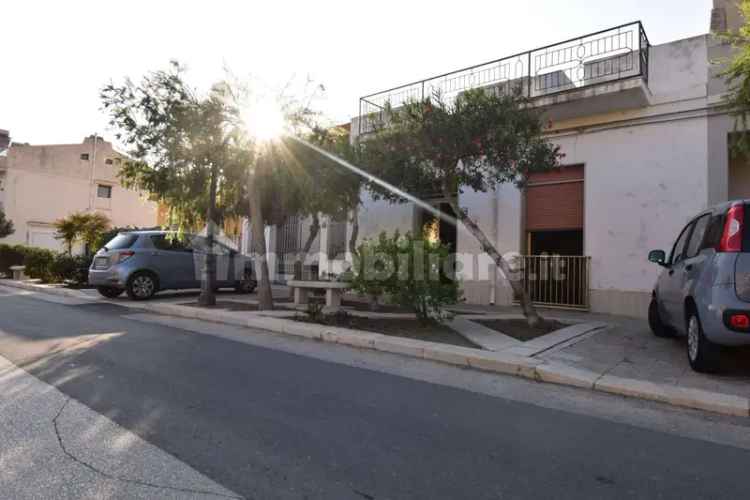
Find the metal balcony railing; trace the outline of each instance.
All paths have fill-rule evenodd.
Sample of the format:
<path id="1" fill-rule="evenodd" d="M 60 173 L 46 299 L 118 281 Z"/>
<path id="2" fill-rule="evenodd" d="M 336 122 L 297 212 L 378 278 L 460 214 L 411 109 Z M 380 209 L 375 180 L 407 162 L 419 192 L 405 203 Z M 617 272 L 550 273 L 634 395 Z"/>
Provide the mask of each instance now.
<path id="1" fill-rule="evenodd" d="M 448 102 L 464 91 L 475 88 L 495 88 L 502 92 L 517 90 L 527 97 L 536 98 L 598 84 L 612 82 L 628 78 L 640 77 L 648 83 L 649 51 L 650 44 L 641 22 L 637 21 L 510 56 L 397 87 L 359 98 L 359 134 L 371 132 L 373 124 L 380 119 L 387 103 L 394 109 L 411 100 L 421 100 L 438 92 Z"/>

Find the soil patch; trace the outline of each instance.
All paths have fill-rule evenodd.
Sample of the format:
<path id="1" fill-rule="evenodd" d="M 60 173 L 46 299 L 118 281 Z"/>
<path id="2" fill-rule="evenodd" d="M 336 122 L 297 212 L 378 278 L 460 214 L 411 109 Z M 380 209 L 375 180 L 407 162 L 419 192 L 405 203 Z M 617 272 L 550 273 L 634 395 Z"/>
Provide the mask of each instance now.
<path id="1" fill-rule="evenodd" d="M 319 321 L 315 321 L 304 315 L 298 315 L 292 319 L 296 321 L 322 324 L 339 327 L 355 329 L 391 336 L 406 338 L 470 348 L 481 348 L 468 340 L 446 325 L 438 322 L 431 322 L 423 326 L 418 320 L 405 318 L 370 318 L 345 315 L 330 315 Z"/>
<path id="2" fill-rule="evenodd" d="M 527 323 L 525 319 L 488 319 L 486 320 L 472 320 L 472 321 L 521 341 L 528 341 L 542 336 L 570 325 L 567 325 L 555 320 L 545 320 L 535 327 L 530 327 Z"/>

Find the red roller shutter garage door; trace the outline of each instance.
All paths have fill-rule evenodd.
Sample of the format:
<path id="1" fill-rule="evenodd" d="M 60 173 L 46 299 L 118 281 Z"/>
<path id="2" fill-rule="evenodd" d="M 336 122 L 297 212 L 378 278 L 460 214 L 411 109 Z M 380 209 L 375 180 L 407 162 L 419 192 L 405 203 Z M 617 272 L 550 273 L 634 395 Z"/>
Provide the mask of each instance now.
<path id="1" fill-rule="evenodd" d="M 583 171 L 583 166 L 565 167 L 558 171 L 530 175 L 526 190 L 526 231 L 536 231 L 583 229 L 584 220 L 583 215 L 583 198 L 584 194 Z"/>

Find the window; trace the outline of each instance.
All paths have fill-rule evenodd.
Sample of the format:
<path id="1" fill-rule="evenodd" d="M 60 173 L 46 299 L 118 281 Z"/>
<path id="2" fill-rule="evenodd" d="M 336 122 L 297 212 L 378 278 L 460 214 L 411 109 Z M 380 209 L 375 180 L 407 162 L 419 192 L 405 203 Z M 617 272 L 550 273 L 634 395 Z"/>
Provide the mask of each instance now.
<path id="1" fill-rule="evenodd" d="M 723 234 L 725 218 L 723 214 L 712 216 L 709 224 L 707 228 L 703 243 L 701 249 L 710 248 L 716 248 L 719 244 Z"/>
<path id="2" fill-rule="evenodd" d="M 112 186 L 107 185 L 103 185 L 99 184 L 97 188 L 97 196 L 100 198 L 111 198 L 112 196 Z"/>
<path id="3" fill-rule="evenodd" d="M 154 247 L 160 250 L 180 252 L 192 252 L 192 249 L 188 247 L 188 242 L 180 239 L 175 235 L 166 235 L 162 234 L 160 235 L 152 235 L 151 240 Z"/>
<path id="4" fill-rule="evenodd" d="M 673 248 L 670 260 L 671 265 L 674 265 L 680 262 L 684 257 L 684 252 L 687 241 L 693 226 L 692 222 L 683 229 Z"/>
<path id="5" fill-rule="evenodd" d="M 108 157 L 105 161 L 105 164 L 108 165 L 112 165 L 113 163 L 113 159 L 109 158 Z"/>
<path id="6" fill-rule="evenodd" d="M 134 244 L 138 238 L 137 234 L 120 233 L 107 243 L 105 246 L 108 250 L 121 250 L 130 248 Z"/>
<path id="7" fill-rule="evenodd" d="M 702 248 L 702 244 L 706 233 L 706 230 L 711 219 L 710 215 L 704 215 L 695 222 L 694 228 L 689 242 L 687 246 L 685 258 L 690 258 L 695 257 Z"/>
<path id="8" fill-rule="evenodd" d="M 89 159 L 89 154 L 87 153 L 83 153 L 80 155 L 80 159 L 86 161 L 90 160 Z"/>

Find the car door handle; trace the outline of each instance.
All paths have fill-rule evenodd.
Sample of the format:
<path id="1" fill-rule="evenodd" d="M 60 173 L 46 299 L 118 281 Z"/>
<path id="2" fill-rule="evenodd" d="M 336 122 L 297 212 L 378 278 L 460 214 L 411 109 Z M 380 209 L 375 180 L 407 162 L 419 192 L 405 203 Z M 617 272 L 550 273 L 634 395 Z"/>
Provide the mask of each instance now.
<path id="1" fill-rule="evenodd" d="M 685 270 L 687 271 L 691 271 L 693 269 L 693 265 L 691 264 L 689 264 L 685 266 Z"/>
<path id="2" fill-rule="evenodd" d="M 668 272 L 668 275 L 671 276 L 674 274 L 674 269 L 670 269 Z"/>

